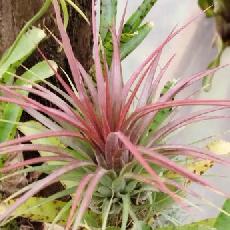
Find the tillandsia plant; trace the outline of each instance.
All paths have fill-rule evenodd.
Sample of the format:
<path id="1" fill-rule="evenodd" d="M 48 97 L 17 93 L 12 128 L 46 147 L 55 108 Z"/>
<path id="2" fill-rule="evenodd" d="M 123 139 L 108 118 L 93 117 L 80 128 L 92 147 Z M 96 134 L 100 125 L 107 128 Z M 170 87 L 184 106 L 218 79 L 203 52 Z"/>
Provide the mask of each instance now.
<path id="1" fill-rule="evenodd" d="M 192 204 L 183 196 L 186 192 L 205 200 L 201 195 L 185 186 L 188 181 L 198 183 L 223 196 L 227 196 L 194 172 L 190 171 L 184 163 L 188 161 L 197 163 L 201 160 L 229 165 L 230 161 L 206 149 L 202 149 L 191 146 L 165 143 L 165 138 L 176 130 L 193 123 L 205 120 L 229 118 L 216 113 L 230 108 L 230 100 L 200 100 L 188 98 L 179 100 L 174 97 L 195 82 L 200 80 L 208 74 L 215 72 L 217 69 L 200 72 L 173 84 L 160 85 L 174 57 L 173 55 L 162 68 L 158 69 L 160 57 L 166 45 L 182 30 L 194 20 L 189 21 L 186 25 L 174 29 L 158 48 L 154 50 L 125 83 L 122 73 L 120 50 L 120 41 L 124 22 L 125 10 L 118 31 L 113 23 L 110 29 L 112 37 L 113 51 L 111 66 L 108 65 L 103 47 L 99 45 L 99 37 L 96 29 L 95 4 L 93 0 L 92 15 L 92 26 L 94 42 L 93 52 L 94 56 L 96 84 L 74 56 L 69 39 L 62 21 L 58 0 L 53 0 L 57 23 L 62 41 L 57 41 L 62 45 L 69 63 L 72 76 L 67 76 L 68 83 L 63 80 L 62 75 L 63 71 L 57 71 L 40 50 L 41 54 L 55 74 L 63 89 L 58 91 L 54 86 L 51 90 L 28 79 L 15 76 L 33 86 L 22 85 L 0 85 L 0 102 L 12 103 L 22 107 L 36 121 L 17 122 L 18 128 L 22 136 L 0 144 L 0 155 L 9 155 L 24 152 L 38 151 L 41 156 L 2 168 L 0 172 L 5 174 L 14 170 L 13 174 L 35 171 L 46 173 L 46 176 L 30 184 L 6 199 L 1 208 L 6 204 L 6 209 L 0 214 L 0 219 L 2 226 L 10 219 L 23 214 L 20 210 L 24 205 L 24 215 L 32 209 L 38 210 L 43 203 L 49 204 L 54 199 L 57 205 L 55 210 L 51 209 L 49 216 L 42 221 L 65 224 L 65 229 L 78 229 L 82 227 L 89 229 L 139 229 L 150 228 L 154 216 L 162 209 L 174 203 L 186 208 Z M 64 190 L 57 193 L 46 199 L 41 198 L 39 203 L 33 202 L 37 193 L 57 181 L 59 181 L 65 186 Z M 170 113 L 177 112 L 177 109 L 185 106 L 206 106 L 207 108 L 173 119 L 166 119 Z M 51 102 L 53 106 L 47 106 L 29 97 L 22 92 L 34 94 Z M 66 203 L 56 200 L 68 195 L 72 198 Z M 57 217 L 48 218 L 59 210 Z M 38 213 L 29 216 L 32 220 Z M 7 175 L 1 179 L 11 176 Z"/>

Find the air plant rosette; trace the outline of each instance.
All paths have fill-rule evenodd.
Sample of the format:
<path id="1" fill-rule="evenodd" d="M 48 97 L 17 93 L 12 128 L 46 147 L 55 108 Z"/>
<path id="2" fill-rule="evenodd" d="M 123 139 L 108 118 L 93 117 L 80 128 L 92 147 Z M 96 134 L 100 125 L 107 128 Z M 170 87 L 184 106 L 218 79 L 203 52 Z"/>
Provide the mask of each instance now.
<path id="1" fill-rule="evenodd" d="M 120 52 L 120 39 L 123 28 L 124 14 L 118 30 L 113 26 L 111 30 L 113 46 L 113 53 L 111 65 L 107 64 L 106 57 L 103 48 L 99 46 L 99 38 L 96 28 L 95 7 L 93 2 L 92 19 L 92 25 L 94 44 L 93 48 L 96 84 L 75 57 L 72 50 L 70 41 L 63 24 L 58 3 L 54 0 L 53 3 L 56 15 L 57 24 L 60 32 L 62 46 L 67 57 L 72 75 L 68 83 L 62 79 L 62 71 L 57 71 L 51 66 L 64 91 L 53 91 L 33 82 L 33 87 L 21 86 L 0 85 L 0 101 L 19 105 L 36 120 L 18 124 L 18 130 L 25 135 L 0 144 L 0 153 L 5 154 L 38 151 L 42 156 L 1 168 L 1 173 L 8 173 L 15 169 L 23 171 L 23 167 L 29 166 L 29 170 L 35 170 L 36 166 L 30 167 L 35 164 L 42 163 L 43 171 L 47 173 L 46 177 L 32 183 L 25 187 L 13 196 L 14 202 L 0 217 L 1 222 L 5 223 L 9 218 L 14 217 L 15 210 L 26 203 L 40 191 L 58 180 L 65 186 L 65 190 L 53 195 L 50 200 L 71 194 L 71 199 L 61 210 L 59 217 L 67 211 L 65 229 L 79 229 L 80 225 L 90 229 L 89 218 L 94 218 L 95 225 L 100 224 L 95 228 L 107 230 L 110 226 L 121 230 L 141 227 L 143 223 L 151 224 L 156 216 L 162 209 L 166 209 L 174 203 L 187 209 L 191 204 L 184 195 L 189 193 L 202 199 L 201 195 L 187 187 L 188 181 L 198 183 L 223 196 L 227 196 L 191 170 L 183 163 L 189 160 L 195 164 L 201 161 L 213 162 L 229 166 L 229 160 L 213 153 L 209 150 L 186 145 L 168 144 L 164 142 L 165 137 L 182 127 L 205 120 L 218 119 L 226 117 L 215 113 L 230 108 L 230 100 L 201 100 L 189 98 L 178 100 L 176 95 L 191 85 L 219 68 L 201 72 L 171 84 L 161 87 L 160 83 L 164 78 L 174 56 L 170 57 L 166 64 L 158 70 L 159 60 L 165 47 L 173 38 L 190 24 L 195 18 L 182 27 L 174 29 L 158 48 L 154 50 L 125 82 L 122 75 Z M 198 106 L 207 107 L 175 119 L 167 119 L 170 113 L 178 108 L 188 106 Z M 49 101 L 52 105 L 48 106 L 26 96 L 21 92 L 28 92 Z M 44 59 L 49 63 L 41 50 L 40 52 Z M 184 159 L 182 163 L 178 159 Z"/>

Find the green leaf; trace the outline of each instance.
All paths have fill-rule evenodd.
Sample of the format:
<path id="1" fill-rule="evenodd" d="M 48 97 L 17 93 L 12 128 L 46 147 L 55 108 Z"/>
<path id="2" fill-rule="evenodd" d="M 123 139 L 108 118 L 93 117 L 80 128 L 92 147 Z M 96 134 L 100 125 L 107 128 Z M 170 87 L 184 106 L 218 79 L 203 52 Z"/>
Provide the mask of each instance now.
<path id="1" fill-rule="evenodd" d="M 200 7 L 202 10 L 206 10 L 205 12 L 207 17 L 211 17 L 214 16 L 214 0 L 198 0 L 198 3 Z"/>
<path id="2" fill-rule="evenodd" d="M 18 126 L 18 130 L 19 130 L 26 136 L 38 134 L 48 130 L 50 129 L 48 129 L 38 122 L 34 121 L 27 121 L 29 122 L 25 122 Z M 79 183 L 79 181 L 86 172 L 83 168 L 79 168 L 81 169 L 67 173 L 61 177 L 61 183 L 65 185 L 66 189 L 74 186 Z M 66 151 L 67 152 L 71 155 L 72 153 L 67 147 L 66 149 L 65 146 L 62 142 L 58 137 L 51 137 L 47 138 L 43 138 L 35 140 L 32 141 L 33 144 L 39 144 L 55 146 L 62 148 L 65 148 Z M 42 157 L 43 156 L 52 156 L 55 154 L 48 152 L 39 151 Z M 50 162 L 46 162 L 46 164 L 51 165 L 62 164 L 62 162 L 58 161 L 59 162 L 53 161 L 48 161 Z"/>
<path id="3" fill-rule="evenodd" d="M 124 33 L 121 35 L 120 48 L 121 60 L 122 60 L 128 56 L 131 52 L 137 48 L 149 33 L 153 27 L 151 23 L 146 23 L 137 30 L 136 32 L 132 33 Z M 103 44 L 105 49 L 106 53 L 107 62 L 110 64 L 112 60 L 113 48 L 113 46 L 111 40 L 111 33 L 109 37 L 108 34 L 107 35 Z"/>
<path id="4" fill-rule="evenodd" d="M 64 26 L 66 28 L 67 28 L 69 20 L 69 14 L 66 2 L 65 0 L 60 0 L 60 4 L 62 9 L 63 14 Z"/>
<path id="5" fill-rule="evenodd" d="M 44 39 L 46 35 L 44 31 L 38 28 L 34 27 L 33 28 L 29 30 L 24 34 L 21 37 L 17 44 L 8 57 L 0 66 L 0 79 L 2 78 L 5 73 L 10 67 L 14 66 L 19 66 L 24 59 L 30 55 L 40 42 Z"/>
<path id="6" fill-rule="evenodd" d="M 48 129 L 38 122 L 34 121 L 30 121 L 22 123 L 18 126 L 18 130 L 24 134 L 26 136 L 28 136 L 38 134 L 43 132 L 48 131 Z M 54 137 L 51 137 L 47 138 L 43 138 L 35 140 L 32 141 L 33 144 L 37 144 L 50 145 L 54 146 L 65 147 L 60 141 L 59 138 Z M 51 156 L 55 154 L 44 152 L 40 152 L 41 156 Z"/>
<path id="7" fill-rule="evenodd" d="M 110 210 L 112 205 L 113 199 L 113 195 L 110 200 L 111 201 L 105 200 L 104 200 L 103 204 L 102 213 L 102 217 L 103 221 L 102 226 L 102 230 L 106 230 L 107 222 L 109 215 Z"/>
<path id="8" fill-rule="evenodd" d="M 158 0 L 144 0 L 140 6 L 138 8 L 131 16 L 127 21 L 124 26 L 123 33 L 132 33 L 136 31 L 141 24 L 146 15 L 148 14 L 151 9 L 157 1 Z"/>
<path id="9" fill-rule="evenodd" d="M 65 204 L 60 210 L 56 216 L 53 220 L 50 228 L 48 229 L 53 229 L 55 224 L 60 223 L 61 220 L 62 222 L 63 216 L 65 219 L 67 212 L 68 214 L 71 207 L 72 203 L 70 200 L 69 202 L 65 203 Z"/>
<path id="10" fill-rule="evenodd" d="M 121 58 L 122 60 L 130 54 L 144 39 L 148 35 L 152 28 L 152 23 L 147 23 L 142 26 L 141 25 L 144 18 L 148 13 L 157 0 L 144 0 L 140 6 L 127 21 L 124 26 L 121 37 L 121 46 L 120 50 L 121 54 Z M 101 7 L 102 11 L 101 12 L 101 19 L 100 32 L 103 43 L 105 50 L 107 61 L 109 65 L 111 64 L 113 49 L 111 34 L 108 30 L 112 24 L 115 19 L 113 19 L 116 15 L 116 5 L 115 0 L 105 0 L 101 2 L 104 4 Z"/>
<path id="11" fill-rule="evenodd" d="M 94 229 L 97 230 L 95 229 L 100 229 L 101 227 L 101 215 L 99 215 L 89 210 L 85 213 L 84 218 L 84 219 L 85 220 L 81 221 L 87 223 L 88 226 L 92 227 L 92 230 Z"/>
<path id="12" fill-rule="evenodd" d="M 133 228 L 133 230 L 152 230 L 152 228 L 148 225 L 142 221 L 137 221 L 139 222 L 136 222 Z"/>
<path id="13" fill-rule="evenodd" d="M 54 61 L 50 60 L 48 65 L 47 61 L 42 61 L 33 66 L 33 67 L 24 73 L 21 77 L 22 78 L 26 80 L 29 80 L 35 83 L 41 82 L 46 79 L 50 77 L 55 74 L 55 72 L 58 68 L 57 64 Z M 27 82 L 22 80 L 23 79 L 19 79 L 16 81 L 16 85 L 19 85 L 30 86 L 31 84 Z M 51 65 L 52 67 L 52 68 L 50 67 Z"/>
<path id="14" fill-rule="evenodd" d="M 55 200 L 55 201 L 44 202 L 48 198 L 39 198 L 33 197 L 28 200 L 16 210 L 15 211 L 12 215 L 13 216 L 21 216 L 35 221 L 46 222 L 50 223 L 53 221 L 60 211 L 66 204 L 65 202 Z M 7 208 L 8 207 L 14 203 L 14 201 L 11 201 L 7 203 L 1 203 L 0 208 L 0 213 L 3 213 Z M 63 224 L 66 222 L 67 216 L 67 211 L 59 220 L 59 224 Z M 40 203 L 44 203 L 41 206 L 33 209 L 31 209 L 31 207 L 36 206 Z"/>
<path id="15" fill-rule="evenodd" d="M 122 192 L 125 188 L 126 184 L 124 178 L 120 177 L 119 177 L 115 179 L 112 184 L 112 188 L 114 192 Z"/>
<path id="16" fill-rule="evenodd" d="M 6 103 L 3 107 L 3 113 L 1 119 L 5 120 L 10 122 L 0 122 L 0 142 L 2 142 L 8 140 L 14 136 L 16 128 L 15 122 L 19 121 L 20 118 L 22 113 L 22 109 L 20 106 L 13 104 L 9 103 L 9 104 Z M 42 61 L 33 66 L 30 70 L 26 71 L 21 77 L 26 80 L 29 80 L 36 83 L 45 79 L 53 75 L 55 73 L 54 72 L 51 68 L 46 61 Z M 21 79 L 18 79 L 15 84 L 21 86 L 26 86 L 31 87 L 31 84 Z M 56 70 L 57 70 L 57 66 L 55 62 L 51 61 L 49 61 L 50 65 Z M 24 92 L 20 91 L 24 96 L 28 96 L 28 92 Z"/>
<path id="17" fill-rule="evenodd" d="M 19 33 L 16 39 L 13 44 L 4 54 L 0 61 L 0 66 L 1 68 L 2 64 L 6 62 L 11 55 L 12 57 L 12 53 L 18 45 L 19 42 L 26 32 L 27 30 L 31 28 L 33 24 L 39 20 L 46 12 L 50 6 L 52 2 L 52 0 L 45 0 L 44 4 L 42 6 L 39 11 L 35 14 L 33 18 L 32 18 L 27 22 Z"/>
<path id="18" fill-rule="evenodd" d="M 121 59 L 123 59 L 125 58 L 142 42 L 152 29 L 153 27 L 152 23 L 147 23 L 145 24 L 139 28 L 138 29 L 134 34 L 127 42 L 123 43 L 122 39 L 121 41 Z"/>
<path id="19" fill-rule="evenodd" d="M 213 61 L 208 65 L 208 67 L 209 69 L 216 68 L 220 65 L 221 61 L 221 57 L 223 53 L 225 47 L 222 38 L 218 35 L 215 42 L 217 49 L 217 54 Z M 215 73 L 209 75 L 204 78 L 203 79 L 202 83 L 204 90 L 204 91 L 209 92 L 212 86 L 212 81 L 215 74 Z"/>
<path id="20" fill-rule="evenodd" d="M 162 228 L 158 228 L 155 230 L 215 230 L 215 228 L 213 228 L 214 222 L 215 224 L 215 219 L 206 219 L 208 220 L 204 220 L 197 222 L 181 226 L 170 226 Z M 226 228 L 225 230 L 227 230 Z"/>
<path id="21" fill-rule="evenodd" d="M 127 223 L 128 221 L 129 213 L 130 203 L 130 199 L 128 195 L 123 195 L 122 198 L 123 203 L 122 218 L 122 223 L 121 230 L 126 230 Z"/>
<path id="22" fill-rule="evenodd" d="M 225 230 L 230 229 L 230 200 L 229 198 L 224 204 L 222 209 L 228 213 L 229 215 L 223 214 L 225 213 L 220 213 L 216 220 L 214 227 L 218 230 Z"/>
<path id="23" fill-rule="evenodd" d="M 76 12 L 89 24 L 90 24 L 90 23 L 87 17 L 81 9 L 71 0 L 65 0 L 69 5 L 73 7 Z"/>
<path id="24" fill-rule="evenodd" d="M 100 13 L 100 36 L 103 42 L 106 36 L 109 31 L 109 30 L 112 26 L 114 22 L 115 25 L 116 16 L 117 12 L 117 0 L 101 0 Z"/>

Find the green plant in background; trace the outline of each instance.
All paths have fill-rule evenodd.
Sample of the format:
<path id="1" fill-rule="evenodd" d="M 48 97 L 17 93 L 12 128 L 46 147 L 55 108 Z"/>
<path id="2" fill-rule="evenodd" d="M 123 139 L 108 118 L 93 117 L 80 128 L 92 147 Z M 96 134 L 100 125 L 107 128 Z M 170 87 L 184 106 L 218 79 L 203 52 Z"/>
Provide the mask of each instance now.
<path id="1" fill-rule="evenodd" d="M 148 22 L 142 25 L 142 23 L 145 17 L 157 1 L 158 0 L 143 0 L 143 1 L 136 11 L 131 15 L 125 23 L 125 24 L 120 26 L 121 31 L 122 29 L 120 45 L 121 59 L 123 59 L 129 55 L 144 39 L 148 35 L 152 28 L 152 24 Z M 100 26 L 100 36 L 105 50 L 107 61 L 110 65 L 111 62 L 113 50 L 112 40 L 112 36 L 110 30 L 110 28 L 116 23 L 117 5 L 117 0 L 102 0 L 101 3 Z M 121 23 L 124 24 L 124 20 L 125 12 L 124 13 L 123 18 Z"/>
<path id="2" fill-rule="evenodd" d="M 73 55 L 70 43 L 60 16 L 60 11 L 57 1 L 54 1 L 55 11 L 65 53 L 69 62 L 74 82 L 64 82 L 54 62 L 47 61 L 42 53 L 46 69 L 36 66 L 22 78 L 16 75 L 17 84 L 0 85 L 0 100 L 4 103 L 14 103 L 17 109 L 19 105 L 36 120 L 23 123 L 5 118 L 4 123 L 12 125 L 17 124 L 17 128 L 24 136 L 0 144 L 0 155 L 32 151 L 38 151 L 41 156 L 12 165 L 3 167 L 0 171 L 4 174 L 2 181 L 18 174 L 32 172 L 39 172 L 46 173 L 47 177 L 28 185 L 6 199 L 0 207 L 2 225 L 17 216 L 24 216 L 38 221 L 65 224 L 67 229 L 76 229 L 80 226 L 89 229 L 115 230 L 120 229 L 151 229 L 155 221 L 153 217 L 170 209 L 174 203 L 181 205 L 190 204 L 184 195 L 190 193 L 203 199 L 199 194 L 187 188 L 187 184 L 191 181 L 204 185 L 215 191 L 215 188 L 198 175 L 207 170 L 213 162 L 229 165 L 229 161 L 211 152 L 216 152 L 218 142 L 209 146 L 206 150 L 190 146 L 166 144 L 165 139 L 168 135 L 182 127 L 198 121 L 213 119 L 222 119 L 223 115 L 211 114 L 230 107 L 230 100 L 214 100 L 174 99 L 177 94 L 191 84 L 216 71 L 217 69 L 201 72 L 174 84 L 169 83 L 162 87 L 159 85 L 172 61 L 173 57 L 158 71 L 157 67 L 164 48 L 185 26 L 172 32 L 160 46 L 155 50 L 151 54 L 135 72 L 125 84 L 123 80 L 121 66 L 122 55 L 120 39 L 124 36 L 132 39 L 135 35 L 145 14 L 137 11 L 125 25 L 121 24 L 118 33 L 113 22 L 100 36 L 100 43 L 96 29 L 96 21 L 94 15 L 92 20 L 94 39 L 94 55 L 96 84 Z M 202 105 L 215 107 L 202 110 L 173 119 L 168 119 L 170 114 L 176 112 L 176 107 Z M 58 180 L 63 184 L 65 189 L 47 198 L 35 198 L 36 193 Z M 54 73 L 62 85 L 64 90 L 60 91 L 45 80 L 47 70 L 50 76 Z M 46 106 L 28 97 L 28 92 L 52 102 L 56 107 Z M 141 9 L 146 12 L 149 8 L 155 1 L 144 1 Z M 52 87 L 52 91 L 38 84 L 36 78 Z M 65 203 L 57 200 L 68 195 L 72 198 Z M 105 45 L 106 57 L 102 55 L 104 49 L 98 50 L 101 43 Z M 108 35 L 112 40 L 112 45 L 105 42 Z M 230 144 L 221 141 L 221 145 L 226 147 Z M 228 210 L 224 208 L 223 213 L 227 214 Z M 42 162 L 40 166 L 31 166 Z M 224 151 L 225 155 L 230 152 Z"/>
<path id="3" fill-rule="evenodd" d="M 34 82 L 38 82 L 52 76 L 54 72 L 45 61 L 38 63 L 30 69 L 25 71 L 20 77 L 30 82 L 26 82 L 19 79 L 15 79 L 14 75 L 17 69 L 31 54 L 35 50 L 37 46 L 46 36 L 43 30 L 33 27 L 20 37 L 15 47 L 8 56 L 2 63 L 0 66 L 0 82 L 6 84 L 25 85 L 30 86 Z M 16 128 L 15 122 L 19 121 L 22 113 L 22 109 L 14 104 L 6 103 L 1 103 L 0 106 L 1 113 L 0 116 L 0 143 L 13 138 L 15 134 Z M 57 65 L 53 61 L 49 63 L 57 70 Z M 3 166 L 5 159 L 3 156 L 1 160 Z M 8 123 L 9 119 L 12 123 Z M 39 77 L 35 77 L 36 74 Z"/>
<path id="4" fill-rule="evenodd" d="M 209 64 L 209 68 L 213 68 L 219 66 L 220 64 L 221 56 L 225 48 L 229 46 L 230 44 L 230 1 L 228 0 L 198 0 L 199 5 L 205 12 L 207 17 L 214 17 L 216 22 L 216 26 L 217 30 L 216 39 L 217 54 L 213 61 Z M 213 76 L 209 76 L 203 80 L 203 85 L 205 90 L 208 91 L 211 89 L 211 83 Z"/>

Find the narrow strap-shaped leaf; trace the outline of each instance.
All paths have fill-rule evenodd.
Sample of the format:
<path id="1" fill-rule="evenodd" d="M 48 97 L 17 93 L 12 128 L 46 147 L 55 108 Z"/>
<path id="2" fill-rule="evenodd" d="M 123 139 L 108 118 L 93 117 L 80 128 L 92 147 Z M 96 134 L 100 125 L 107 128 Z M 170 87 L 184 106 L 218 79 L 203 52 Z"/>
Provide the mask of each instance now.
<path id="1" fill-rule="evenodd" d="M 66 2 L 65 0 L 58 0 L 60 1 L 61 9 L 62 7 L 63 16 L 64 24 L 65 28 L 67 28 L 69 20 L 69 14 Z"/>
<path id="2" fill-rule="evenodd" d="M 88 187 L 85 192 L 85 196 L 84 196 L 78 211 L 77 214 L 73 227 L 73 230 L 77 230 L 80 224 L 84 214 L 87 209 L 89 205 L 93 194 L 95 190 L 97 185 L 102 177 L 103 177 L 106 172 L 106 170 L 102 169 L 98 169 L 93 180 L 92 179 L 88 186 Z"/>
<path id="3" fill-rule="evenodd" d="M 11 62 L 13 61 L 9 61 L 10 57 L 11 56 L 15 58 L 16 56 L 12 53 L 15 52 L 15 47 L 20 47 L 20 45 L 18 45 L 19 42 L 23 40 L 23 38 L 22 38 L 28 29 L 37 21 L 43 16 L 48 9 L 51 4 L 52 0 L 46 0 L 39 11 L 35 15 L 34 17 L 27 22 L 18 35 L 12 46 L 9 49 L 0 61 L 0 69 L 2 68 L 2 66 L 3 62 L 5 67 L 6 63 L 7 62 Z M 1 69 L 0 72 L 0 77 L 2 72 L 2 70 Z M 41 37 L 41 38 L 44 37 L 44 33 Z M 22 59 L 23 58 L 19 58 L 18 60 Z M 23 46 L 28 48 L 27 46 Z M 40 32 L 42 31 L 41 29 Z M 34 41 L 33 39 L 32 41 Z M 25 56 L 24 54 L 23 56 Z M 14 62 L 15 64 L 15 61 Z"/>
<path id="4" fill-rule="evenodd" d="M 170 190 L 164 183 L 159 176 L 148 163 L 141 153 L 139 151 L 137 147 L 131 143 L 129 139 L 122 133 L 120 132 L 116 132 L 118 133 L 113 133 L 118 136 L 128 150 L 132 153 L 135 158 L 143 167 L 148 173 L 152 176 L 154 184 L 155 184 L 156 188 L 172 197 L 177 203 L 182 205 L 182 202 L 179 196 Z"/>
<path id="5" fill-rule="evenodd" d="M 110 28 L 111 30 L 113 23 L 114 25 L 116 20 L 117 6 L 117 0 L 101 0 L 100 11 L 100 34 L 102 41 L 103 42 L 106 36 L 109 31 Z"/>
<path id="6" fill-rule="evenodd" d="M 85 176 L 83 176 L 85 177 L 81 180 L 76 189 L 73 199 L 70 211 L 67 221 L 66 228 L 66 230 L 70 229 L 73 221 L 73 218 L 75 215 L 76 210 L 79 205 L 86 186 L 87 186 L 89 182 L 92 178 L 94 174 L 89 174 Z"/>
<path id="7" fill-rule="evenodd" d="M 122 198 L 123 203 L 122 218 L 122 223 L 121 230 L 126 230 L 127 228 L 127 224 L 129 215 L 130 203 L 130 199 L 128 195 L 123 195 Z"/>
<path id="8" fill-rule="evenodd" d="M 153 24 L 151 23 L 147 23 L 145 24 L 139 28 L 135 32 L 130 38 L 127 42 L 123 42 L 121 39 L 121 58 L 122 60 L 128 56 L 136 47 L 140 45 L 143 40 L 145 39 L 152 29 L 153 28 Z"/>
<path id="9" fill-rule="evenodd" d="M 213 219 L 209 219 L 203 220 L 189 224 L 188 224 L 181 226 L 171 226 L 160 228 L 155 229 L 157 230 L 213 230 L 214 225 L 215 221 L 214 217 Z"/>
<path id="10" fill-rule="evenodd" d="M 78 12 L 85 21 L 89 24 L 90 24 L 90 23 L 87 17 L 81 9 L 71 0 L 65 0 L 68 4 L 72 6 L 76 11 L 77 12 Z"/>
<path id="11" fill-rule="evenodd" d="M 156 2 L 158 1 L 156 0 L 143 0 L 143 1 L 136 11 L 135 11 L 127 21 L 124 26 L 123 32 L 126 33 L 132 33 L 136 31 L 137 29 L 141 24 L 143 20 L 148 13 Z"/>
<path id="12" fill-rule="evenodd" d="M 49 226 L 48 230 L 52 230 L 54 229 L 54 225 L 61 221 L 64 218 L 62 217 L 66 218 L 66 216 L 68 213 L 71 206 L 71 202 L 72 203 L 70 200 L 69 202 L 65 203 L 63 207 L 62 207 L 60 211 L 59 210 L 56 216 L 53 220 L 50 227 Z"/>
<path id="13" fill-rule="evenodd" d="M 224 43 L 222 39 L 218 34 L 217 36 L 215 44 L 216 43 L 217 50 L 217 54 L 213 61 L 208 65 L 209 70 L 210 69 L 220 66 L 221 61 L 221 57 L 224 51 L 225 47 Z M 203 83 L 203 87 L 206 92 L 210 91 L 210 90 L 212 86 L 212 80 L 214 76 L 214 73 L 213 73 L 208 76 L 205 77 L 202 82 Z"/>
<path id="14" fill-rule="evenodd" d="M 145 106 L 139 109 L 138 109 L 133 113 L 131 115 L 127 120 L 126 123 L 130 125 L 131 122 L 132 124 L 132 125 L 136 122 L 142 117 L 150 113 L 151 112 L 158 111 L 162 109 L 175 107 L 184 106 L 199 106 L 197 105 L 211 106 L 230 107 L 230 100 L 201 100 L 187 99 L 185 100 L 179 100 L 164 102 L 160 102 Z"/>
<path id="15" fill-rule="evenodd" d="M 107 199 L 105 204 L 107 205 L 104 207 L 103 206 L 103 210 L 102 217 L 103 217 L 102 230 L 106 230 L 107 228 L 107 222 L 109 217 L 109 213 L 113 202 L 113 194 L 111 198 L 108 202 Z"/>
<path id="16" fill-rule="evenodd" d="M 229 214 L 228 217 L 226 214 L 222 213 L 220 213 L 220 214 L 217 218 L 215 223 L 214 226 L 217 230 L 225 230 L 230 229 L 230 199 L 229 199 L 227 200 L 226 200 L 223 206 L 223 210 Z"/>
<path id="17" fill-rule="evenodd" d="M 215 15 L 214 11 L 214 7 L 215 3 L 214 5 L 214 0 L 198 0 L 198 3 L 202 10 L 206 10 L 205 11 L 207 17 L 211 17 Z"/>
<path id="18" fill-rule="evenodd" d="M 23 78 L 21 79 L 28 79 L 32 82 L 38 82 L 50 77 L 55 73 L 53 71 L 46 62 L 42 61 L 34 66 L 29 70 L 24 73 L 21 77 Z M 17 105 L 13 104 L 5 104 L 3 112 L 2 119 L 6 119 L 15 122 L 19 121 L 20 118 L 22 113 L 22 108 Z M 2 142 L 8 140 L 12 137 L 14 136 L 15 130 L 15 125 L 13 124 L 0 122 L 0 142 Z M 15 84 L 18 85 L 24 85 L 31 86 L 30 84 L 24 81 L 19 79 L 17 79 Z M 57 69 L 57 66 L 55 62 L 51 61 L 49 61 L 51 65 L 52 65 L 54 69 Z M 28 95 L 28 92 L 23 92 L 24 95 Z M 40 79 L 39 79 L 35 76 L 39 75 Z"/>

